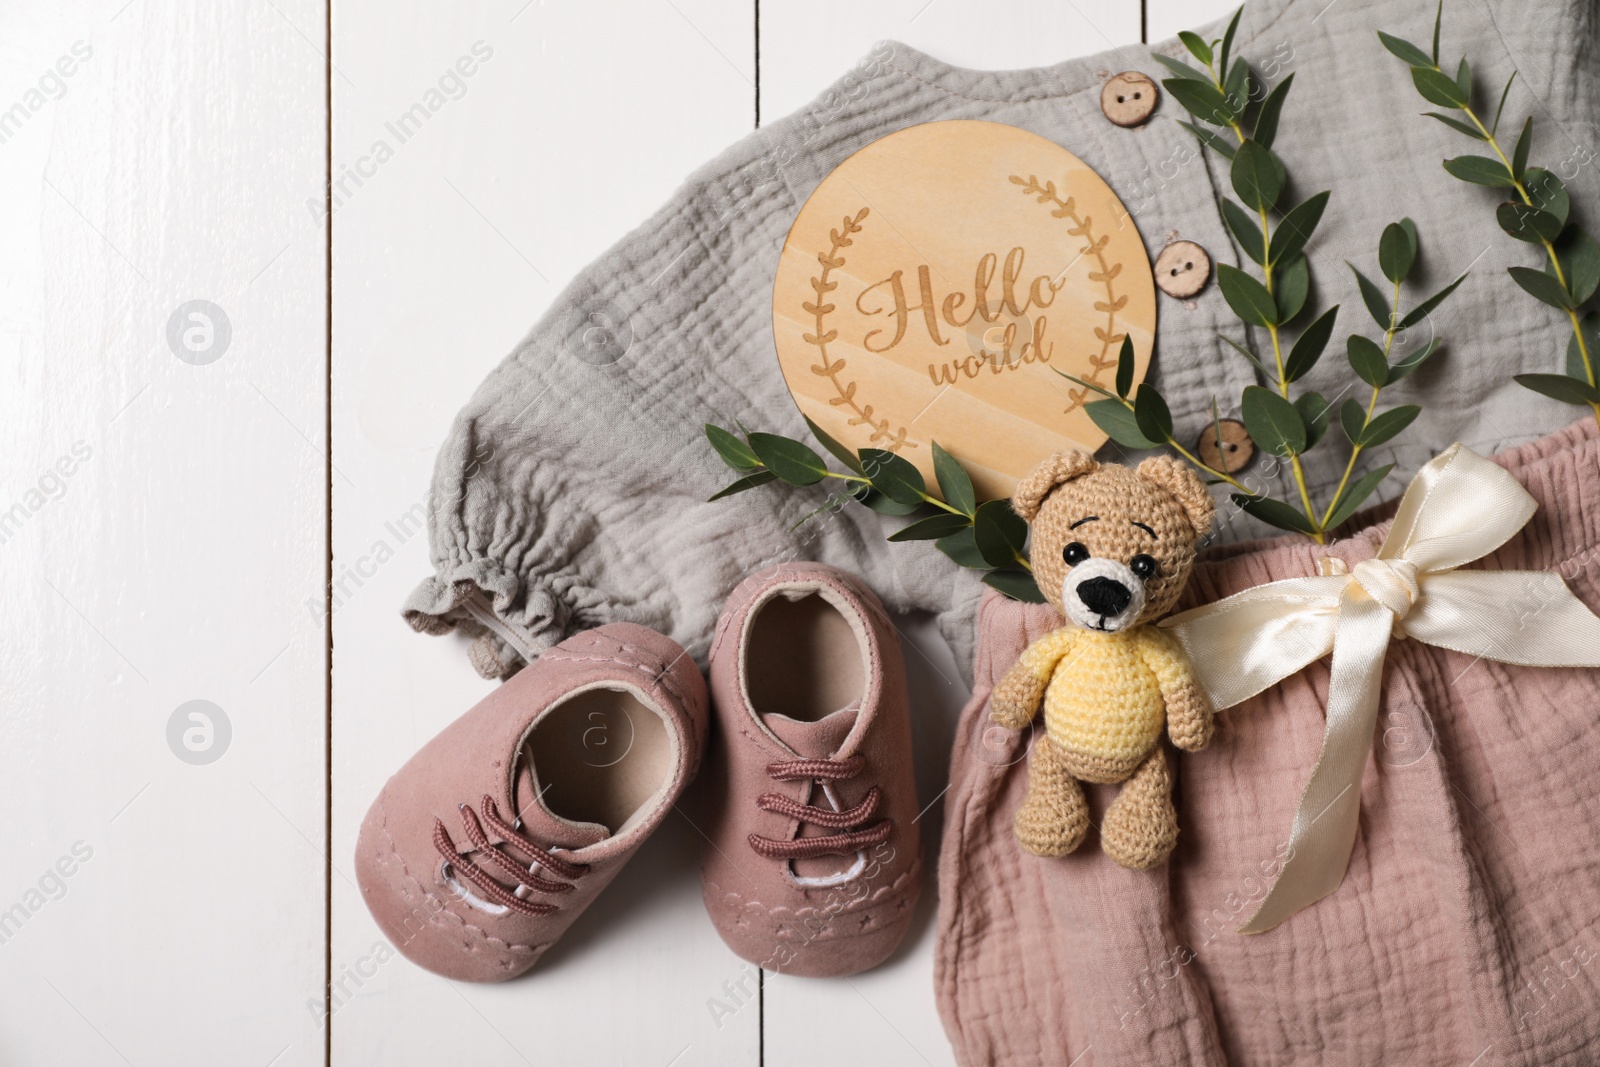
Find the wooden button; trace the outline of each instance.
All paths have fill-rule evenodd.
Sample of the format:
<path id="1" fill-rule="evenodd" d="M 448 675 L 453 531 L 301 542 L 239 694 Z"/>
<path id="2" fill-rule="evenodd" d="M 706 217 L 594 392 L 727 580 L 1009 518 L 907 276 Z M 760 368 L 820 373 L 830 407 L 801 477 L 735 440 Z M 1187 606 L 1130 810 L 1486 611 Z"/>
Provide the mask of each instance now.
<path id="1" fill-rule="evenodd" d="M 1107 119 L 1119 127 L 1135 127 L 1145 122 L 1151 115 L 1159 99 L 1159 91 L 1152 79 L 1139 71 L 1127 71 L 1112 76 L 1103 87 L 1101 97 L 1102 110 Z"/>
<path id="2" fill-rule="evenodd" d="M 1187 299 L 1196 295 L 1205 285 L 1210 275 L 1211 267 L 1209 256 L 1201 246 L 1190 241 L 1176 241 L 1166 246 L 1159 255 L 1154 266 L 1156 284 L 1166 294 L 1178 299 Z"/>
<path id="3" fill-rule="evenodd" d="M 1218 449 L 1216 428 L 1210 425 L 1203 430 L 1197 442 L 1197 452 L 1206 465 L 1232 475 L 1247 465 L 1253 456 L 1255 449 L 1254 443 L 1241 422 L 1231 419 L 1220 419 L 1222 446 Z"/>

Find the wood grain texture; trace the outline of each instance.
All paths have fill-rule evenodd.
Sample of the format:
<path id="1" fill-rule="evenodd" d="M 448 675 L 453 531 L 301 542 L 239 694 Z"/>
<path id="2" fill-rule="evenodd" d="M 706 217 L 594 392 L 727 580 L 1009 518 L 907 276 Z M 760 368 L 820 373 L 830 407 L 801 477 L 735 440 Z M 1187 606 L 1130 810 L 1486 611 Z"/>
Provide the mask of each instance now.
<path id="1" fill-rule="evenodd" d="M 435 451 L 456 411 L 578 271 L 655 210 L 692 170 L 753 128 L 753 19 L 749 5 L 715 0 L 647 4 L 505 3 L 481 5 L 335 0 L 334 81 L 334 347 L 333 406 L 335 461 L 334 632 L 333 1062 L 342 1065 L 604 1063 L 652 1065 L 755 1064 L 760 1053 L 755 974 L 721 944 L 700 902 L 697 830 L 676 813 L 534 972 L 496 987 L 448 983 L 391 954 L 353 885 L 351 856 L 359 823 L 385 780 L 423 744 L 492 688 L 469 668 L 463 639 L 416 635 L 399 618 L 400 602 L 431 569 L 422 521 Z"/>
<path id="2" fill-rule="evenodd" d="M 310 1010 L 324 983 L 325 630 L 302 606 L 321 589 L 325 563 L 326 249 L 299 205 L 324 182 L 323 7 L 308 0 L 277 0 L 277 6 L 140 2 L 6 5 L 0 15 L 0 191 L 6 234 L 0 290 L 0 512 L 0 692 L 0 807 L 7 819 L 0 882 L 0 1062 L 23 1064 L 322 1064 L 325 1048 Z"/>
<path id="3" fill-rule="evenodd" d="M 1129 215 L 1108 185 L 1083 162 L 1046 138 L 996 122 L 945 120 L 902 129 L 859 150 L 825 178 L 800 211 L 785 243 L 773 289 L 773 327 L 779 363 L 801 411 L 843 444 L 892 451 L 919 466 L 928 484 L 935 484 L 931 444 L 937 442 L 963 462 L 983 499 L 1008 497 L 1016 481 L 1050 453 L 1075 448 L 1092 451 L 1107 439 L 1083 409 L 1093 393 L 1062 375 L 1112 387 L 1122 340 L 1132 340 L 1136 381 L 1142 380 L 1155 334 L 1155 290 L 1146 251 Z"/>

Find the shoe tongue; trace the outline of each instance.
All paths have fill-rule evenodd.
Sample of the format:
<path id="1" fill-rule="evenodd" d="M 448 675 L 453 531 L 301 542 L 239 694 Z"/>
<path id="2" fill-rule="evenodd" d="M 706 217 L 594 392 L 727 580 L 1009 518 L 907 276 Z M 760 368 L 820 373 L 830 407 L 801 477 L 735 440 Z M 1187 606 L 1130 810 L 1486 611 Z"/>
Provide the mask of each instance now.
<path id="1" fill-rule="evenodd" d="M 834 757 L 855 725 L 859 711 L 859 702 L 854 702 L 816 721 L 801 721 L 777 714 L 768 714 L 762 717 L 769 730 L 802 758 L 825 759 Z"/>
<path id="2" fill-rule="evenodd" d="M 610 829 L 598 823 L 573 821 L 562 817 L 550 810 L 537 783 L 531 757 L 523 753 L 513 783 L 512 802 L 518 815 L 523 832 L 536 843 L 544 847 L 574 850 L 598 843 L 611 836 Z"/>

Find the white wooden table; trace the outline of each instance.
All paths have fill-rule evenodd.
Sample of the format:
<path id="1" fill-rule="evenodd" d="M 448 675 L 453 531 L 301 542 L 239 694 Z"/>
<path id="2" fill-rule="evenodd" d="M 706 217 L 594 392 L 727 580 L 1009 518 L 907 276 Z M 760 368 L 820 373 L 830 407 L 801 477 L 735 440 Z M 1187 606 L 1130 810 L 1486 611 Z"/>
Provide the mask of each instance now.
<path id="1" fill-rule="evenodd" d="M 596 1064 L 951 1063 L 932 997 L 932 885 L 905 949 L 878 971 L 836 982 L 753 975 L 717 938 L 700 904 L 694 831 L 671 821 L 571 934 L 529 978 L 490 988 L 445 982 L 398 958 L 365 913 L 349 862 L 359 819 L 387 775 L 490 687 L 468 668 L 463 641 L 415 636 L 397 617 L 399 601 L 430 567 L 420 521 L 434 451 L 455 411 L 576 271 L 649 214 L 691 170 L 764 120 L 800 108 L 884 37 L 975 68 L 1032 67 L 1171 33 L 1225 13 L 1223 3 L 1167 0 L 500 0 L 478 3 L 358 0 L 7 0 L 0 8 L 0 628 L 0 814 L 0 1065 Z M 908 622 L 919 703 L 919 787 L 927 803 L 940 795 L 961 689 L 954 663 L 932 630 Z M 583 1054 L 546 1054 L 570 1036 L 584 1041 Z"/>

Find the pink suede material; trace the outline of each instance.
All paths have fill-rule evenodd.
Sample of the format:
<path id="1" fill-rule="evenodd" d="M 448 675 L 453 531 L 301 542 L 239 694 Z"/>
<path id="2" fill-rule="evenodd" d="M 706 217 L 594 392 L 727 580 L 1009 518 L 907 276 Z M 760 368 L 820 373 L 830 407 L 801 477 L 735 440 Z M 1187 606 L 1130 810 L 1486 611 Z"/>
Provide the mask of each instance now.
<path id="1" fill-rule="evenodd" d="M 362 824 L 356 850 L 356 872 L 367 907 L 398 950 L 423 968 L 459 980 L 492 981 L 515 977 L 529 969 L 622 869 L 643 841 L 655 830 L 696 772 L 707 735 L 707 694 L 697 666 L 674 642 L 643 627 L 623 623 L 586 631 L 558 644 L 474 706 L 420 750 L 385 786 Z M 645 695 L 647 703 L 662 711 L 679 753 L 667 788 L 648 813 L 623 835 L 598 833 L 593 825 L 560 824 L 527 793 L 526 776 L 513 799 L 511 777 L 520 742 L 537 718 L 581 687 L 620 682 Z M 589 866 L 564 894 L 531 893 L 527 899 L 557 906 L 549 915 L 490 914 L 469 904 L 443 878 L 443 862 L 433 843 L 436 820 L 440 820 L 460 851 L 470 850 L 458 805 L 467 804 L 482 817 L 481 800 L 488 794 L 507 819 L 520 814 L 522 833 L 544 848 L 574 846 L 557 858 Z M 481 862 L 502 883 L 510 879 Z"/>
<path id="2" fill-rule="evenodd" d="M 919 812 L 913 772 L 908 693 L 897 636 L 877 598 L 851 576 L 817 563 L 783 564 L 752 576 L 734 591 L 719 620 L 710 655 L 710 684 L 716 727 L 699 793 L 707 842 L 702 857 L 703 894 L 711 919 L 726 943 L 742 957 L 779 973 L 807 976 L 848 976 L 878 965 L 894 951 L 908 930 L 921 882 L 921 844 L 915 821 Z M 742 675 L 763 671 L 762 662 L 746 662 L 741 641 L 751 616 L 776 590 L 797 585 L 829 589 L 862 624 L 869 661 L 865 691 L 855 712 L 811 724 L 779 723 L 769 732 L 746 702 Z M 776 793 L 802 803 L 827 807 L 814 780 L 775 781 L 768 766 L 803 757 L 843 760 L 856 756 L 865 760 L 860 774 L 831 784 L 843 809 L 856 806 L 877 786 L 882 800 L 874 819 L 892 820 L 889 838 L 864 850 L 865 864 L 854 878 L 832 887 L 806 888 L 792 880 L 785 861 L 759 855 L 748 842 L 751 833 L 784 842 L 797 836 L 797 820 L 757 807 L 761 794 Z M 847 856 L 795 862 L 801 878 L 837 874 L 853 865 Z M 818 836 L 808 824 L 802 835 Z"/>
<path id="3" fill-rule="evenodd" d="M 1399 640 L 1389 647 L 1374 755 L 1363 778 L 1361 828 L 1339 891 L 1263 935 L 1235 934 L 1268 888 L 1322 738 L 1328 673 L 1326 660 L 1219 716 L 1216 739 L 1201 753 L 1175 753 L 1180 838 L 1169 864 L 1149 871 L 1121 870 L 1093 847 L 1059 859 L 1037 859 L 1016 847 L 1010 823 L 1024 792 L 1027 742 L 1043 728 L 1016 733 L 988 724 L 987 694 L 1029 641 L 1061 623 L 1053 610 L 990 597 L 980 607 L 974 693 L 957 734 L 939 873 L 941 895 L 936 985 L 943 1020 L 961 1064 L 1051 1065 L 1506 1064 L 1540 1067 L 1593 1064 L 1600 1044 L 1600 670 L 1521 668 Z M 1557 570 L 1590 608 L 1600 608 L 1600 436 L 1590 419 L 1497 458 L 1539 500 L 1540 510 L 1519 535 L 1477 568 Z M 1370 558 L 1385 533 L 1393 505 L 1356 520 L 1354 533 L 1326 549 L 1294 537 L 1220 549 L 1203 555 L 1182 607 L 1203 603 L 1264 582 L 1312 573 L 1317 557 Z M 1090 787 L 1091 816 L 1097 823 L 1111 793 Z M 1507 604 L 1506 611 L 1536 613 L 1532 604 Z"/>

